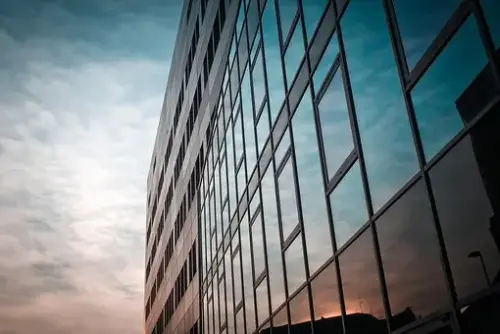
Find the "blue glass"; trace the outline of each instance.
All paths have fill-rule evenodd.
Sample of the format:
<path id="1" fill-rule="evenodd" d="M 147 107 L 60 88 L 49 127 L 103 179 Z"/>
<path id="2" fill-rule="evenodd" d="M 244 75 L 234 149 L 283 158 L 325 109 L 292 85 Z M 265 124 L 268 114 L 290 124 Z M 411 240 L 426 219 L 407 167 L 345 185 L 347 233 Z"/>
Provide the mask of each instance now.
<path id="1" fill-rule="evenodd" d="M 407 112 L 402 93 L 399 76 L 397 70 L 382 2 L 378 1 L 354 1 L 349 4 L 341 21 L 341 25 L 346 51 L 346 55 L 357 117 L 374 211 L 376 211 L 414 175 L 418 168 L 418 163 Z"/>
<path id="2" fill-rule="evenodd" d="M 357 161 L 330 195 L 330 201 L 336 240 L 338 248 L 342 247 L 367 221 L 368 217 L 366 207 L 359 165 Z"/>
<path id="3" fill-rule="evenodd" d="M 456 103 L 460 96 L 471 82 L 487 63 L 487 58 L 477 31 L 477 26 L 473 18 L 469 18 L 442 52 L 424 76 L 417 84 L 411 93 L 421 137 L 426 157 L 429 160 L 463 128 L 464 122 Z"/>
<path id="4" fill-rule="evenodd" d="M 267 139 L 270 131 L 269 120 L 266 106 L 264 106 L 264 110 L 258 122 L 257 126 L 257 130 L 258 146 L 259 154 L 261 154 Z"/>
<path id="5" fill-rule="evenodd" d="M 302 2 L 305 25 L 307 36 L 309 42 L 311 41 L 316 28 L 322 15 L 329 1 L 330 0 L 307 0 Z"/>
<path id="6" fill-rule="evenodd" d="M 252 69 L 252 81 L 254 92 L 254 97 L 255 113 L 257 113 L 262 105 L 265 95 L 265 86 L 264 69 L 262 60 L 263 58 L 262 54 L 262 50 L 259 50 L 258 54 Z"/>
<path id="7" fill-rule="evenodd" d="M 348 111 L 342 77 L 341 73 L 337 72 L 330 83 L 318 106 L 327 168 L 327 173 L 328 179 L 331 179 L 354 148 L 350 124 Z"/>
<path id="8" fill-rule="evenodd" d="M 481 0 L 481 2 L 486 19 L 489 26 L 490 33 L 494 41 L 495 46 L 497 49 L 500 48 L 500 1 L 496 0 Z"/>
<path id="9" fill-rule="evenodd" d="M 314 88 L 317 94 L 318 93 L 330 69 L 334 62 L 339 50 L 337 37 L 335 32 L 331 37 L 323 54 L 319 63 L 314 72 L 313 77 Z"/>
<path id="10" fill-rule="evenodd" d="M 422 0 L 416 1 L 396 0 L 395 5 L 396 15 L 403 44 L 409 68 L 413 68 L 440 31 L 445 25 L 451 16 L 454 10 L 458 7 L 460 0 L 441 0 L 437 1 L 431 0 Z"/>
<path id="11" fill-rule="evenodd" d="M 240 37 L 240 36 L 245 18 L 245 6 L 244 1 L 241 1 L 240 5 L 239 10 L 236 27 L 236 33 L 238 40 Z"/>
<path id="12" fill-rule="evenodd" d="M 300 21 L 299 21 L 294 30 L 293 34 L 287 47 L 286 52 L 284 57 L 285 63 L 286 76 L 288 85 L 288 88 L 290 88 L 296 73 L 299 67 L 304 56 L 305 51 Z"/>
<path id="13" fill-rule="evenodd" d="M 306 91 L 292 119 L 293 138 L 295 149 L 296 166 L 301 200 L 304 229 L 310 274 L 312 274 L 332 256 L 333 252 L 330 229 L 325 198 L 320 156 L 318 146 L 314 114 L 310 92 Z"/>
<path id="14" fill-rule="evenodd" d="M 287 38 L 290 28 L 295 17 L 297 12 L 298 6 L 298 0 L 278 0 L 280 16 L 282 33 L 283 33 L 283 42 Z"/>
<path id="15" fill-rule="evenodd" d="M 283 240 L 287 239 L 292 231 L 299 223 L 295 190 L 295 186 L 293 168 L 291 159 L 289 159 L 278 177 L 279 201 L 280 200 Z"/>
<path id="16" fill-rule="evenodd" d="M 242 116 L 241 109 L 239 112 L 237 107 L 236 112 L 234 120 L 234 129 L 233 127 L 234 135 L 235 157 L 235 163 L 237 167 L 243 155 L 244 151 L 243 132 Z"/>
<path id="17" fill-rule="evenodd" d="M 252 99 L 250 77 L 248 67 L 244 75 L 242 82 L 241 90 L 242 102 L 242 117 L 244 129 L 245 145 L 245 152 L 248 174 L 250 176 L 256 164 L 256 145 L 254 129 L 255 129 L 254 120 L 254 116 Z"/>
<path id="18" fill-rule="evenodd" d="M 271 123 L 273 124 L 284 102 L 285 92 L 284 82 L 281 59 L 281 50 L 278 35 L 278 28 L 276 14 L 276 10 L 274 5 L 274 1 L 268 0 L 262 18 L 262 29 L 265 54 L 265 63 L 267 72 L 268 88 L 268 97 L 271 119 Z"/>

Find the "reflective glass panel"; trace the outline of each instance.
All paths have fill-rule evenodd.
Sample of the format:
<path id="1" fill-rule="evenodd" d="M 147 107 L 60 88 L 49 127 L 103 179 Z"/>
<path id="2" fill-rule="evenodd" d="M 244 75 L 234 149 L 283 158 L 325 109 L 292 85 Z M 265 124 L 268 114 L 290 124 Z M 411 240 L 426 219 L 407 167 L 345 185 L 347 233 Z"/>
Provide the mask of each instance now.
<path id="1" fill-rule="evenodd" d="M 230 127 L 227 131 L 227 159 L 228 181 L 228 187 L 230 210 L 230 217 L 236 208 L 236 187 L 235 176 L 234 151 L 233 136 L 233 132 Z"/>
<path id="2" fill-rule="evenodd" d="M 317 95 L 330 69 L 334 62 L 339 50 L 338 47 L 338 43 L 336 33 L 334 33 L 330 39 L 323 54 L 319 63 L 314 72 L 313 76 L 313 80 L 314 88 Z"/>
<path id="3" fill-rule="evenodd" d="M 461 101 L 461 95 L 465 93 L 474 79 L 486 64 L 487 60 L 485 52 L 478 34 L 476 23 L 473 18 L 469 18 L 442 52 L 411 93 L 412 95 L 415 112 L 426 157 L 429 160 L 461 130 L 467 120 L 467 115 L 464 114 Z M 475 106 L 478 110 L 482 108 L 477 104 L 489 102 L 479 98 Z"/>
<path id="4" fill-rule="evenodd" d="M 268 293 L 267 283 L 267 279 L 264 279 L 256 289 L 257 312 L 257 314 L 258 324 L 261 325 L 269 316 Z"/>
<path id="5" fill-rule="evenodd" d="M 331 239 L 331 233 L 327 213 L 326 201 L 324 198 L 324 190 L 321 166 L 317 140 L 313 108 L 310 94 L 307 90 L 292 119 L 293 138 L 295 149 L 296 165 L 300 191 L 304 229 L 310 273 L 312 274 L 328 259 L 333 255 Z"/>
<path id="6" fill-rule="evenodd" d="M 267 1 L 262 18 L 262 25 L 263 39 L 265 51 L 265 62 L 268 75 L 267 77 L 268 83 L 268 96 L 271 119 L 273 124 L 282 105 L 285 95 L 283 74 L 281 64 L 281 53 L 278 35 L 278 28 L 276 18 L 276 11 L 273 1 Z"/>
<path id="7" fill-rule="evenodd" d="M 287 271 L 287 279 L 288 291 L 289 295 L 293 294 L 304 281 L 305 283 L 306 277 L 304 259 L 302 244 L 302 239 L 300 233 L 292 243 L 285 251 L 285 259 Z"/>
<path id="8" fill-rule="evenodd" d="M 225 271 L 226 293 L 227 317 L 227 328 L 230 333 L 234 333 L 234 322 L 233 287 L 232 271 L 231 264 L 231 252 L 229 248 L 224 257 L 225 262 L 224 267 L 225 265 Z"/>
<path id="9" fill-rule="evenodd" d="M 440 31 L 445 25 L 460 2 L 460 0 L 442 0 L 438 1 L 426 0 L 413 1 L 397 0 L 394 2 L 398 24 L 409 67 L 413 68 L 414 66 L 422 56 Z"/>
<path id="10" fill-rule="evenodd" d="M 328 179 L 331 179 L 354 148 L 353 143 L 348 111 L 341 72 L 337 72 L 334 76 L 327 89 L 318 106 L 320 120 L 327 168 Z"/>
<path id="11" fill-rule="evenodd" d="M 226 160 L 227 160 L 225 155 L 221 160 L 220 168 L 221 180 L 221 196 L 223 203 L 226 199 L 227 195 L 227 177 Z"/>
<path id="12" fill-rule="evenodd" d="M 280 165 L 287 151 L 290 147 L 290 139 L 288 129 L 286 129 L 282 137 L 277 145 L 277 147 L 275 153 L 275 161 L 277 166 Z"/>
<path id="13" fill-rule="evenodd" d="M 288 159 L 278 179 L 279 196 L 281 212 L 281 219 L 283 235 L 283 240 L 286 240 L 295 227 L 297 226 L 299 222 L 297 208 L 297 204 L 295 190 L 295 186 L 293 168 L 291 159 Z"/>
<path id="14" fill-rule="evenodd" d="M 314 314 L 316 320 L 323 318 L 339 318 L 341 314 L 340 304 L 338 296 L 339 293 L 335 265 L 336 264 L 332 262 L 312 281 L 311 286 Z"/>
<path id="15" fill-rule="evenodd" d="M 362 226 L 367 222 L 368 218 L 361 178 L 361 173 L 357 161 L 330 195 L 330 201 L 334 226 L 337 245 L 337 249 L 343 246 L 357 231 Z"/>
<path id="16" fill-rule="evenodd" d="M 297 71 L 304 56 L 305 51 L 301 25 L 299 21 L 294 29 L 293 34 L 288 44 L 284 58 L 285 64 L 286 76 L 289 89 L 291 85 Z"/>
<path id="17" fill-rule="evenodd" d="M 255 113 L 257 114 L 259 111 L 265 96 L 265 85 L 264 72 L 262 60 L 262 51 L 260 48 L 255 62 L 252 68 L 252 81 L 254 93 L 254 97 Z"/>
<path id="18" fill-rule="evenodd" d="M 251 85 L 250 81 L 249 70 L 246 70 L 242 83 L 241 91 L 242 97 L 242 104 L 243 122 L 245 138 L 245 152 L 248 174 L 251 175 L 256 163 L 256 146 L 254 129 L 255 129 L 254 123 L 253 110 L 252 98 L 251 91 Z"/>
<path id="19" fill-rule="evenodd" d="M 234 291 L 234 303 L 236 307 L 241 301 L 242 299 L 242 284 L 241 269 L 242 271 L 241 265 L 240 252 L 238 252 L 234 257 L 232 261 L 233 261 L 233 269 Z M 234 248 L 234 239 L 233 241 L 233 250 Z"/>
<path id="20" fill-rule="evenodd" d="M 305 25 L 307 35 L 309 42 L 312 39 L 314 32 L 325 9 L 328 3 L 328 0 L 319 0 L 307 1 L 307 0 L 302 2 Z"/>
<path id="21" fill-rule="evenodd" d="M 346 312 L 345 323 L 347 331 L 354 330 L 360 326 L 360 314 L 365 316 L 364 330 L 370 333 L 382 333 L 386 332 L 385 312 L 381 297 L 377 266 L 375 261 L 372 236 L 370 230 L 366 230 L 363 234 L 340 255 L 339 261 Z"/>
<path id="22" fill-rule="evenodd" d="M 348 6 L 341 21 L 341 25 L 353 94 L 363 149 L 374 210 L 375 212 L 414 175 L 418 167 L 418 163 L 399 78 L 390 39 L 382 1 L 352 1 Z"/>
<path id="23" fill-rule="evenodd" d="M 305 333 L 310 331 L 311 321 L 311 317 L 309 305 L 308 292 L 306 286 L 289 302 L 290 314 L 290 322 L 294 333 L 299 332 L 299 328 L 301 328 L 300 332 Z M 325 332 L 319 331 L 320 334 Z"/>
<path id="24" fill-rule="evenodd" d="M 252 332 L 255 328 L 255 320 L 254 297 L 253 285 L 252 264 L 252 260 L 250 238 L 249 232 L 248 219 L 244 218 L 240 225 L 241 247 L 241 256 L 243 276 L 244 300 L 246 311 L 246 324 L 248 332 Z"/>
<path id="25" fill-rule="evenodd" d="M 261 213 L 259 212 L 252 226 L 252 234 L 253 252 L 255 275 L 255 279 L 264 271 L 265 267 L 265 262 L 263 236 L 261 216 Z"/>
<path id="26" fill-rule="evenodd" d="M 235 117 L 234 128 L 234 134 L 235 156 L 235 160 L 236 166 L 240 161 L 242 157 L 244 150 L 243 134 L 243 130 L 242 117 L 241 112 L 238 112 Z"/>
<path id="27" fill-rule="evenodd" d="M 236 333 L 239 334 L 245 334 L 244 312 L 243 309 L 244 308 L 241 308 L 236 315 Z"/>
<path id="28" fill-rule="evenodd" d="M 265 173 L 261 182 L 262 200 L 262 206 L 266 236 L 269 277 L 272 307 L 273 312 L 286 298 L 285 292 L 283 266 L 281 252 L 280 234 L 279 230 L 277 210 L 276 192 L 272 164 Z"/>
<path id="29" fill-rule="evenodd" d="M 500 186 L 498 154 L 500 147 L 498 132 L 500 126 L 499 105 L 492 115 L 482 122 L 434 167 L 430 173 L 431 180 L 447 252 L 457 292 L 458 298 L 462 299 L 487 288 L 491 282 L 498 283 L 500 271 Z"/>
<path id="30" fill-rule="evenodd" d="M 288 325 L 287 310 L 286 305 L 283 307 L 274 315 L 273 320 L 273 331 L 278 331 L 287 330 Z"/>
<path id="31" fill-rule="evenodd" d="M 218 296 L 220 308 L 219 309 L 220 323 L 222 327 L 226 322 L 226 306 L 225 297 L 226 291 L 224 281 L 222 278 L 219 282 L 218 292 L 219 296 Z M 220 266 L 218 270 L 222 270 L 222 266 Z"/>
<path id="32" fill-rule="evenodd" d="M 242 1 L 241 2 L 238 14 L 236 29 L 236 33 L 238 38 L 239 38 L 242 28 L 245 18 L 245 3 L 246 2 Z"/>
<path id="33" fill-rule="evenodd" d="M 282 34 L 283 32 L 283 40 L 285 40 L 290 30 L 291 25 L 296 15 L 298 7 L 298 0 L 278 0 L 280 15 Z"/>
<path id="34" fill-rule="evenodd" d="M 395 323 L 393 328 L 402 326 L 411 321 L 429 315 L 436 311 L 446 308 L 449 302 L 449 297 L 440 259 L 440 254 L 437 235 L 430 206 L 423 181 L 419 181 L 393 205 L 375 222 L 377 231 L 391 310 L 393 318 L 401 318 L 405 315 L 413 315 L 408 321 Z"/>
<path id="35" fill-rule="evenodd" d="M 244 162 L 240 167 L 239 171 L 238 172 L 238 181 L 237 179 L 238 185 L 238 199 L 240 200 L 244 192 L 246 185 L 246 178 L 245 167 Z"/>
<path id="36" fill-rule="evenodd" d="M 267 106 L 264 106 L 264 110 L 258 122 L 257 129 L 257 136 L 258 140 L 259 152 L 261 153 L 263 149 L 270 132 L 269 120 L 267 112 Z"/>

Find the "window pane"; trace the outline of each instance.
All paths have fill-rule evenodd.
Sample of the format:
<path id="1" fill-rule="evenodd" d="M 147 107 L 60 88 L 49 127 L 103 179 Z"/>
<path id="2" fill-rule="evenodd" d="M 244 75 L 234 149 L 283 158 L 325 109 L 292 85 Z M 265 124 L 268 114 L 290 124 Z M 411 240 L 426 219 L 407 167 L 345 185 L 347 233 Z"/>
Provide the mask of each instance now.
<path id="1" fill-rule="evenodd" d="M 235 117 L 234 128 L 234 135 L 235 155 L 235 159 L 236 167 L 239 162 L 240 161 L 243 154 L 244 147 L 243 144 L 243 134 L 242 117 L 241 112 L 236 111 L 238 112 L 237 113 Z"/>
<path id="2" fill-rule="evenodd" d="M 226 322 L 226 313 L 225 292 L 226 294 L 224 281 L 222 278 L 219 282 L 219 286 L 218 290 L 219 298 L 218 296 L 219 301 L 220 311 L 219 316 L 220 314 L 220 325 L 223 326 Z M 222 271 L 222 266 L 219 267 L 219 273 L 221 269 Z"/>
<path id="3" fill-rule="evenodd" d="M 240 167 L 239 171 L 238 172 L 238 181 L 237 179 L 238 185 L 237 183 L 238 189 L 238 201 L 240 200 L 244 192 L 246 185 L 246 178 L 245 167 L 244 162 Z"/>
<path id="4" fill-rule="evenodd" d="M 257 314 L 258 324 L 260 325 L 269 317 L 268 294 L 267 283 L 267 279 L 264 279 L 257 288 L 256 290 L 257 310 Z"/>
<path id="5" fill-rule="evenodd" d="M 281 64 L 281 54 L 278 36 L 278 30 L 276 18 L 276 11 L 273 1 L 268 1 L 264 11 L 262 19 L 262 28 L 265 51 L 266 56 L 265 60 L 268 76 L 267 75 L 268 85 L 268 97 L 272 123 L 273 123 L 283 103 L 285 94 L 284 87 L 284 83 Z"/>
<path id="6" fill-rule="evenodd" d="M 437 235 L 428 198 L 426 194 L 423 181 L 420 181 L 407 192 L 376 221 L 377 231 L 392 315 L 397 318 L 404 314 L 409 314 L 408 307 L 415 320 L 447 307 L 449 300 L 448 292 L 440 259 L 440 254 Z M 398 328 L 406 323 L 395 323 Z"/>
<path id="7" fill-rule="evenodd" d="M 498 14 L 500 11 L 500 2 L 496 0 L 481 0 L 481 5 L 482 3 L 484 13 L 486 17 L 493 40 L 497 49 L 500 48 L 500 21 L 498 18 Z"/>
<path id="8" fill-rule="evenodd" d="M 220 167 L 221 179 L 221 196 L 223 203 L 226 199 L 227 195 L 227 179 L 226 160 L 226 156 L 224 156 L 221 161 Z"/>
<path id="9" fill-rule="evenodd" d="M 244 77 L 242 83 L 241 91 L 242 97 L 242 106 L 244 131 L 245 135 L 245 143 L 246 159 L 248 174 L 250 175 L 254 168 L 256 163 L 256 147 L 254 129 L 255 128 L 254 124 L 253 109 L 251 91 L 251 87 L 249 71 L 248 68 L 245 72 Z"/>
<path id="10" fill-rule="evenodd" d="M 500 141 L 497 135 L 500 123 L 498 105 L 491 118 L 485 120 L 466 137 L 431 170 L 430 175 L 449 260 L 453 275 L 458 297 L 462 299 L 488 287 L 488 281 L 498 282 L 500 265 L 500 225 L 499 221 L 500 211 L 499 174 L 500 166 L 497 158 L 500 147 Z M 484 260 L 484 270 L 482 264 Z"/>
<path id="11" fill-rule="evenodd" d="M 227 159 L 228 181 L 228 186 L 229 200 L 231 217 L 236 208 L 236 189 L 235 174 L 234 159 L 234 155 L 233 132 L 231 126 L 227 132 Z"/>
<path id="12" fill-rule="evenodd" d="M 275 153 L 275 162 L 277 166 L 281 163 L 286 153 L 290 146 L 290 139 L 288 129 L 286 129 L 282 137 L 277 145 L 277 147 Z"/>
<path id="13" fill-rule="evenodd" d="M 286 305 L 280 309 L 273 318 L 273 330 L 274 332 L 278 331 L 283 331 L 287 332 L 288 322 Z M 260 333 L 263 334 L 267 332 L 268 331 L 264 331 Z"/>
<path id="14" fill-rule="evenodd" d="M 348 111 L 342 79 L 341 73 L 336 73 L 329 85 L 327 90 L 318 106 L 320 118 L 327 169 L 328 179 L 331 179 L 354 148 L 353 143 Z"/>
<path id="15" fill-rule="evenodd" d="M 282 257 L 277 211 L 277 204 L 272 164 L 267 170 L 261 182 L 262 198 L 262 206 L 267 245 L 268 269 L 272 307 L 273 312 L 286 299 L 285 293 L 284 280 Z"/>
<path id="16" fill-rule="evenodd" d="M 240 254 L 238 251 L 238 253 L 233 259 L 233 269 L 234 291 L 234 302 L 235 306 L 239 304 L 242 299 L 242 288 L 241 267 L 241 263 Z"/>
<path id="17" fill-rule="evenodd" d="M 322 318 L 340 318 L 341 314 L 340 304 L 338 296 L 338 286 L 335 265 L 333 262 L 325 268 L 311 283 L 311 288 L 313 300 L 313 305 L 315 320 L 318 320 Z M 321 332 L 326 332 L 326 330 L 322 330 Z"/>
<path id="18" fill-rule="evenodd" d="M 246 311 L 246 323 L 248 332 L 252 332 L 255 328 L 255 321 L 254 298 L 253 286 L 252 263 L 252 256 L 250 250 L 250 241 L 249 234 L 248 219 L 244 218 L 240 225 L 241 247 L 241 256 L 243 276 L 244 292 L 244 300 Z"/>
<path id="19" fill-rule="evenodd" d="M 264 106 L 264 110 L 258 122 L 257 129 L 257 134 L 259 149 L 259 151 L 261 154 L 269 134 L 270 130 L 268 114 L 267 113 L 267 108 L 268 107 Z"/>
<path id="20" fill-rule="evenodd" d="M 368 219 L 363 189 L 361 179 L 361 173 L 357 161 L 330 195 L 330 201 L 334 226 L 337 245 L 337 249 L 344 245 Z"/>
<path id="21" fill-rule="evenodd" d="M 313 81 L 316 94 L 318 93 L 330 69 L 334 62 L 339 50 L 338 47 L 338 43 L 336 33 L 334 33 L 330 39 L 323 54 L 319 63 L 314 72 L 313 77 Z"/>
<path id="22" fill-rule="evenodd" d="M 262 104 L 264 98 L 265 92 L 264 72 L 263 68 L 262 57 L 262 52 L 263 51 L 259 50 L 256 60 L 252 69 L 252 75 L 254 95 L 255 111 L 256 115 L 258 113 Z"/>
<path id="23" fill-rule="evenodd" d="M 297 226 L 299 221 L 298 218 L 297 205 L 295 193 L 294 178 L 293 168 L 291 159 L 288 160 L 278 179 L 278 184 L 280 200 L 281 216 L 283 235 L 283 240 L 286 240 L 295 227 Z"/>
<path id="24" fill-rule="evenodd" d="M 346 312 L 345 323 L 348 332 L 355 329 L 359 324 L 357 321 L 357 314 L 361 313 L 370 316 L 367 320 L 366 326 L 370 329 L 370 332 L 379 333 L 387 332 L 385 331 L 386 324 L 384 319 L 385 315 L 384 308 L 381 298 L 378 272 L 374 256 L 373 242 L 370 230 L 367 230 L 352 244 L 341 254 L 339 261 Z"/>
<path id="25" fill-rule="evenodd" d="M 290 322 L 292 326 L 292 333 L 303 333 L 310 332 L 311 324 L 311 316 L 310 312 L 308 295 L 308 291 L 306 287 L 304 287 L 290 302 L 289 306 L 290 308 Z M 317 328 L 318 333 L 327 333 L 324 331 L 322 331 Z"/>
<path id="26" fill-rule="evenodd" d="M 302 31 L 300 21 L 299 21 L 294 30 L 293 34 L 287 47 L 284 60 L 285 60 L 285 66 L 288 88 L 290 88 L 292 82 L 299 67 L 305 52 Z"/>
<path id="27" fill-rule="evenodd" d="M 413 68 L 451 16 L 453 12 L 458 6 L 461 0 L 442 0 L 438 1 L 426 0 L 413 1 L 395 0 L 395 8 L 401 36 L 409 67 Z"/>
<path id="28" fill-rule="evenodd" d="M 427 159 L 431 159 L 437 152 L 463 128 L 465 120 L 457 103 L 459 96 L 467 89 L 471 82 L 487 63 L 486 55 L 477 31 L 476 23 L 471 17 L 464 24 L 457 34 L 443 51 L 412 92 L 414 107 L 422 141 Z M 476 105 L 478 111 L 482 106 Z M 482 101 L 484 105 L 489 101 Z"/>
<path id="29" fill-rule="evenodd" d="M 406 109 L 402 95 L 402 91 L 391 45 L 382 2 L 378 1 L 353 1 L 348 6 L 341 23 L 348 65 L 363 149 L 374 210 L 376 211 L 415 174 L 418 165 Z"/>
<path id="30" fill-rule="evenodd" d="M 255 279 L 264 271 L 265 266 L 263 236 L 262 228 L 261 213 L 259 212 L 255 221 L 252 226 L 252 232 L 253 254 L 254 259 Z"/>
<path id="31" fill-rule="evenodd" d="M 283 35 L 283 40 L 285 40 L 289 32 L 292 23 L 295 17 L 297 12 L 298 6 L 297 0 L 278 0 L 279 7 L 280 13 L 281 27 Z"/>
<path id="32" fill-rule="evenodd" d="M 233 301 L 234 303 L 233 296 L 233 282 L 232 278 L 231 257 L 230 248 L 226 253 L 224 258 L 225 262 L 225 272 L 226 292 L 227 298 L 226 296 L 227 314 L 227 321 L 228 321 L 227 325 L 229 333 L 234 333 L 234 316 Z"/>
<path id="33" fill-rule="evenodd" d="M 236 27 L 236 33 L 238 38 L 239 38 L 245 18 L 245 3 L 246 2 L 242 1 L 241 2 L 238 15 Z"/>
<path id="34" fill-rule="evenodd" d="M 245 330 L 244 317 L 243 308 L 237 313 L 236 318 L 236 333 L 239 334 L 245 334 Z"/>
<path id="35" fill-rule="evenodd" d="M 288 291 L 289 295 L 293 294 L 302 283 L 306 281 L 306 277 L 303 252 L 301 235 L 299 234 L 285 252 L 285 257 L 287 272 L 287 277 Z"/>
<path id="36" fill-rule="evenodd" d="M 314 116 L 310 94 L 306 92 L 295 113 L 292 119 L 292 127 L 294 136 L 294 140 L 297 174 L 299 182 L 305 238 L 306 239 L 308 260 L 310 273 L 312 274 L 328 259 L 333 255 L 331 239 L 331 235 L 327 213 L 326 202 L 324 198 L 324 190 L 321 166 L 318 148 Z"/>
<path id="37" fill-rule="evenodd" d="M 328 0 L 316 0 L 312 1 L 302 1 L 303 10 L 305 25 L 307 36 L 310 42 L 312 38 L 317 25 L 328 3 Z"/>

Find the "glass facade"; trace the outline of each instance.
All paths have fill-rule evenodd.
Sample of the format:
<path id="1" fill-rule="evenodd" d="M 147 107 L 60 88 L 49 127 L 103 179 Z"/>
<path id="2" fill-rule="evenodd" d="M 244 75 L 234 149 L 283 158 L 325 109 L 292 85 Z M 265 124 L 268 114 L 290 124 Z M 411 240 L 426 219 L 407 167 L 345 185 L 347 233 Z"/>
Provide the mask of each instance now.
<path id="1" fill-rule="evenodd" d="M 165 230 L 172 230 L 168 223 L 180 206 L 187 222 L 173 248 L 176 268 L 182 268 L 184 250 L 197 252 L 194 260 L 188 254 L 187 282 L 155 289 L 161 301 L 148 307 L 153 268 L 146 283 L 147 333 L 324 333 L 345 334 L 368 333 L 500 333 L 500 137 L 500 1 L 490 0 L 407 1 L 403 0 L 200 0 L 218 20 L 223 6 L 226 21 L 205 92 L 194 137 L 200 137 L 187 150 L 188 169 L 196 170 L 191 192 L 195 194 L 185 207 L 176 204 L 165 212 Z M 172 203 L 186 197 L 176 183 Z M 166 269 L 164 277 L 176 277 L 183 269 Z M 174 165 L 180 153 L 173 153 L 165 165 Z M 175 297 L 172 306 L 166 304 L 172 290 Z M 153 194 L 159 186 L 154 181 L 148 189 Z M 185 96 L 197 87 L 188 83 Z M 152 205 L 147 216 L 155 220 Z"/>

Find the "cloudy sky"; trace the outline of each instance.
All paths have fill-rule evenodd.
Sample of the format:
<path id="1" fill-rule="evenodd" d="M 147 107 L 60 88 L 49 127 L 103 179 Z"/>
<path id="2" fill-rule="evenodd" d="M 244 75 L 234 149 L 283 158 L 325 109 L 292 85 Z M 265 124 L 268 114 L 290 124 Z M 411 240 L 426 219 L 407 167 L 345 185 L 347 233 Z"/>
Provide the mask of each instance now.
<path id="1" fill-rule="evenodd" d="M 0 333 L 74 333 L 140 333 L 143 321 L 144 232 L 145 220 L 145 182 L 165 87 L 182 2 L 175 0 L 150 0 L 146 1 L 120 0 L 53 1 L 45 0 L 2 0 L 0 11 L 0 306 Z"/>

